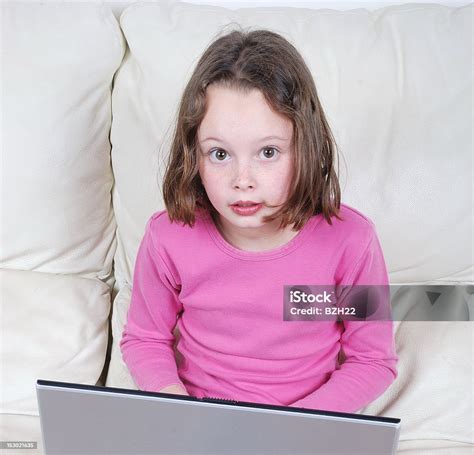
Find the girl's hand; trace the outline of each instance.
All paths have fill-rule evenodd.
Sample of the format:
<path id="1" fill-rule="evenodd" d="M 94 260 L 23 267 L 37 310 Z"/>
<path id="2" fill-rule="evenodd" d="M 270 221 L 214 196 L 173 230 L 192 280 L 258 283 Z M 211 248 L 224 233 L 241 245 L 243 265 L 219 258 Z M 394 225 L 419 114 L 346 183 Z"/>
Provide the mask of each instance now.
<path id="1" fill-rule="evenodd" d="M 185 388 L 178 384 L 174 384 L 169 386 L 168 386 L 160 390 L 159 391 L 159 392 L 166 393 L 174 394 L 183 395 L 189 396 Z"/>

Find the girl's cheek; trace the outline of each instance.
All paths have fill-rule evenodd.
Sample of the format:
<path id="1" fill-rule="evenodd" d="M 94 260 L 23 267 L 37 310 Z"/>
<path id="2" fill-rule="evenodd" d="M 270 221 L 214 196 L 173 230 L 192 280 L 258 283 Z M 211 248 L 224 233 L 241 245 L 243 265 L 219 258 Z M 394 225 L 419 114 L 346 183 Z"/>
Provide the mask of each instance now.
<path id="1" fill-rule="evenodd" d="M 200 162 L 199 169 L 199 173 L 204 183 L 204 180 L 208 180 L 210 174 L 212 174 L 212 169 L 210 169 L 209 165 L 204 160 Z"/>
<path id="2" fill-rule="evenodd" d="M 225 181 L 225 177 L 224 172 L 214 167 L 206 165 L 200 168 L 199 172 L 203 185 L 208 186 L 215 186 L 220 184 L 220 183 Z"/>

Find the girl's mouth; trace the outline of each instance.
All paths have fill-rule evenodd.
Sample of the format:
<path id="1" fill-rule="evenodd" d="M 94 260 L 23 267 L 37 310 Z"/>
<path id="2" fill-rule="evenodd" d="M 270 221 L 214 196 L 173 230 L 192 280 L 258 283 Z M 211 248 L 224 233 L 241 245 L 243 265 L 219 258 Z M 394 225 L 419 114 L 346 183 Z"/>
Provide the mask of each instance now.
<path id="1" fill-rule="evenodd" d="M 243 216 L 249 216 L 254 214 L 258 211 L 263 207 L 263 203 L 257 203 L 250 201 L 239 201 L 229 206 L 236 214 Z"/>

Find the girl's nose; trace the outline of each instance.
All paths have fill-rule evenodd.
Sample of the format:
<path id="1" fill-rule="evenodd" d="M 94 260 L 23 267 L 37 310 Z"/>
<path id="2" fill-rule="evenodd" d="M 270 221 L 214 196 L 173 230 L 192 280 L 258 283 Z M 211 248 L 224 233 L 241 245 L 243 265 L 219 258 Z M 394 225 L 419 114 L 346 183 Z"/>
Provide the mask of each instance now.
<path id="1" fill-rule="evenodd" d="M 244 190 L 251 189 L 255 188 L 256 183 L 254 179 L 249 165 L 247 164 L 238 166 L 235 176 L 233 180 L 233 188 L 235 189 Z"/>

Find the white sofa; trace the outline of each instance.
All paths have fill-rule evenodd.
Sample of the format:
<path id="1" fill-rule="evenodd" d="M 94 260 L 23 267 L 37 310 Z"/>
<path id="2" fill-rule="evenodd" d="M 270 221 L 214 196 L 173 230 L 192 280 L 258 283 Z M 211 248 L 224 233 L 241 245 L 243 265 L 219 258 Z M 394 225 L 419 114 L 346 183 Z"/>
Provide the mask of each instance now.
<path id="1" fill-rule="evenodd" d="M 472 378 L 473 350 L 472 255 L 472 31 L 473 5 L 454 7 L 431 4 L 408 4 L 376 9 L 335 10 L 273 7 L 231 9 L 174 2 L 131 4 L 117 19 L 107 3 L 2 3 L 2 73 L 1 358 L 0 441 L 37 441 L 38 449 L 24 451 L 29 454 L 43 453 L 34 383 L 37 378 L 129 388 L 136 388 L 123 362 L 118 347 L 129 302 L 135 256 L 148 217 L 164 208 L 159 187 L 179 96 L 202 50 L 224 26 L 265 27 L 283 34 L 296 45 L 312 70 L 321 100 L 343 156 L 341 171 L 343 201 L 363 211 L 375 222 L 384 251 L 392 284 L 448 285 L 440 296 L 451 309 L 464 302 L 468 312 L 456 321 L 396 321 L 396 342 L 400 360 L 398 377 L 391 387 L 361 413 L 399 417 L 403 420 L 398 454 L 472 454 L 474 449 Z M 430 307 L 427 292 L 398 293 L 398 305 L 417 310 Z M 1 452 L 19 454 L 18 449 Z"/>

